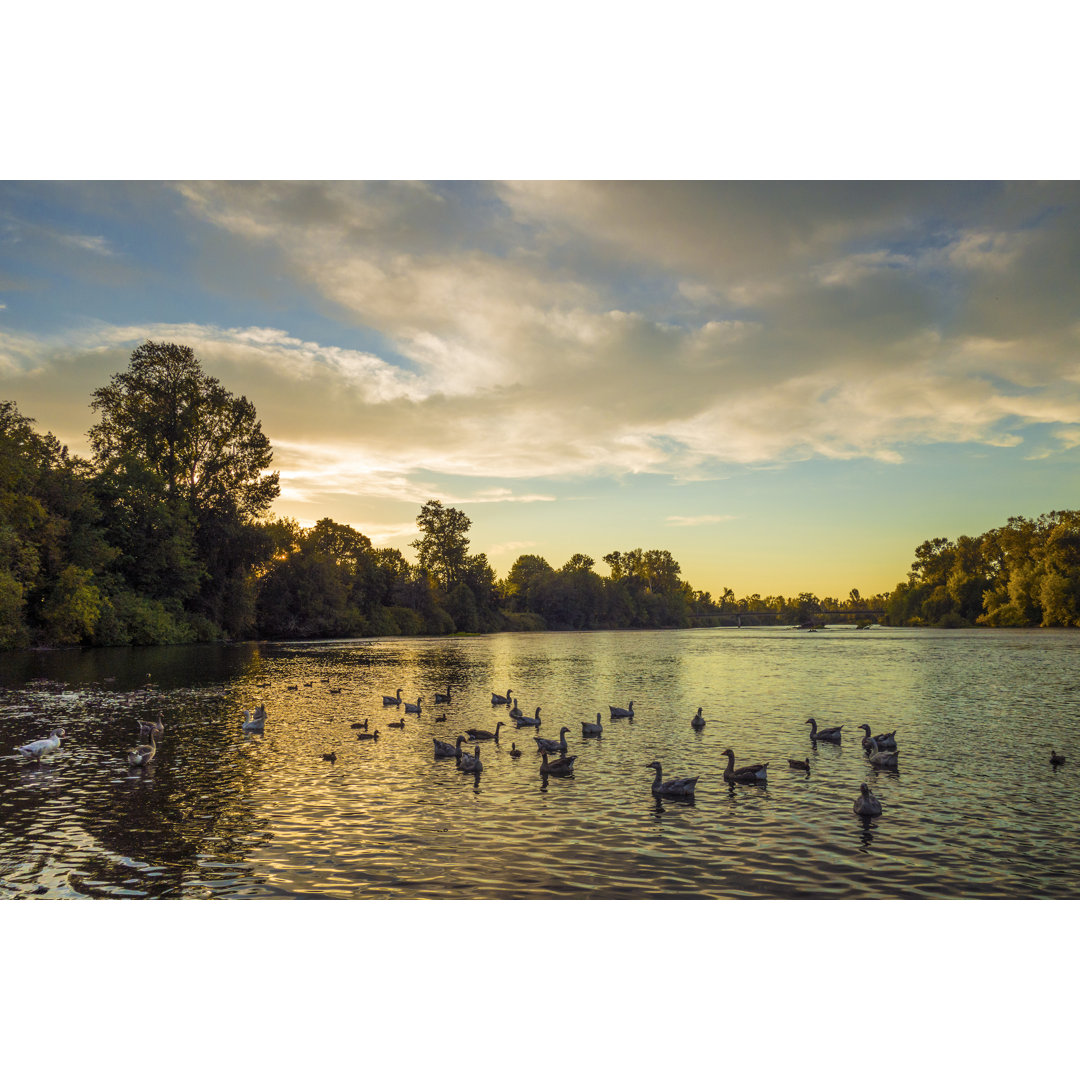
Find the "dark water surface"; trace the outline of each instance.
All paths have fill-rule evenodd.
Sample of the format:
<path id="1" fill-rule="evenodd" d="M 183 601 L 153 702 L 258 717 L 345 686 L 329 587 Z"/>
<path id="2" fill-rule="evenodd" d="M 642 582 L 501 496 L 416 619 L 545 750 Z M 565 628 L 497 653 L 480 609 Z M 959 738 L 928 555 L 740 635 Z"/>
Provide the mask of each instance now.
<path id="1" fill-rule="evenodd" d="M 0 657 L 0 896 L 390 898 L 763 898 L 1076 897 L 1080 883 L 1080 634 L 1061 631 L 927 631 L 840 628 L 814 633 L 774 629 L 498 635 L 483 637 L 22 653 Z M 510 687 L 528 715 L 541 705 L 542 735 L 555 738 L 565 723 L 576 775 L 542 782 L 531 730 L 503 726 L 499 744 L 482 743 L 480 781 L 433 757 L 432 740 L 509 720 L 489 699 Z M 900 768 L 893 772 L 870 768 L 860 747 L 862 721 L 877 731 L 899 730 Z M 160 715 L 167 727 L 156 760 L 144 769 L 129 769 L 124 751 L 135 744 L 136 721 Z M 693 802 L 655 801 L 647 762 L 660 759 L 667 776 L 700 776 Z M 768 784 L 730 787 L 721 778 L 728 746 L 741 764 L 769 761 Z M 40 765 L 20 761 L 13 748 L 62 725 L 68 733 L 60 750 Z M 884 815 L 866 824 L 850 811 L 864 780 L 884 803 Z M 805 719 L 813 714 L 824 725 L 845 725 L 842 745 L 811 744 Z M 380 704 L 400 686 L 406 701 L 424 695 L 423 713 L 393 730 L 404 709 Z M 240 712 L 264 700 L 269 714 L 263 736 L 242 734 Z M 580 725 L 600 712 L 605 726 L 601 739 L 582 739 Z M 366 718 L 379 741 L 359 742 L 349 724 Z M 632 700 L 635 719 L 608 720 L 608 707 Z M 810 776 L 788 769 L 787 758 L 810 758 Z M 689 723 L 699 704 L 708 723 L 700 734 Z M 1052 747 L 1069 757 L 1057 771 L 1048 764 Z M 452 704 L 433 704 L 450 683 Z"/>

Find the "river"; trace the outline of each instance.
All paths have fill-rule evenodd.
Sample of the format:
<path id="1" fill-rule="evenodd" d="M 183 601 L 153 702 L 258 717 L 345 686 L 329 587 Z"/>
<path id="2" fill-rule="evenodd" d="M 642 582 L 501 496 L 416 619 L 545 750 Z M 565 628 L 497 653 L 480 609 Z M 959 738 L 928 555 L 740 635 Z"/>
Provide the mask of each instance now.
<path id="1" fill-rule="evenodd" d="M 947 631 L 836 627 L 812 633 L 774 628 L 539 634 L 7 653 L 0 658 L 0 897 L 262 898 L 1075 898 L 1080 884 L 1080 633 L 1064 631 Z M 529 716 L 541 706 L 541 735 L 554 739 L 565 725 L 574 775 L 542 779 L 531 728 L 515 729 L 506 708 L 490 702 L 509 688 Z M 499 742 L 483 742 L 478 780 L 433 755 L 433 737 L 448 741 L 469 728 L 492 730 L 502 720 Z M 898 769 L 871 768 L 860 745 L 864 721 L 875 732 L 897 730 Z M 130 769 L 124 752 L 136 743 L 136 721 L 160 717 L 166 729 L 153 762 Z M 661 761 L 665 776 L 698 776 L 694 800 L 657 800 L 651 794 L 651 761 Z M 14 749 L 55 727 L 66 730 L 60 749 L 40 763 L 22 761 Z M 731 786 L 722 779 L 727 747 L 738 765 L 768 762 L 767 783 Z M 866 821 L 851 812 L 863 782 L 881 799 L 883 815 Z M 812 743 L 806 719 L 812 715 L 824 726 L 844 725 L 841 744 Z M 242 733 L 240 712 L 264 701 L 268 715 L 263 734 Z M 381 701 L 401 687 L 403 701 L 424 700 L 419 717 Z M 603 735 L 585 740 L 580 725 L 600 712 Z M 632 701 L 634 717 L 609 720 L 609 706 Z M 380 738 L 361 741 L 352 725 L 365 719 Z M 788 758 L 809 759 L 809 774 L 789 768 Z M 698 732 L 689 723 L 700 705 L 707 724 Z M 1052 748 L 1068 757 L 1059 769 L 1048 763 Z M 450 704 L 433 703 L 450 686 Z"/>

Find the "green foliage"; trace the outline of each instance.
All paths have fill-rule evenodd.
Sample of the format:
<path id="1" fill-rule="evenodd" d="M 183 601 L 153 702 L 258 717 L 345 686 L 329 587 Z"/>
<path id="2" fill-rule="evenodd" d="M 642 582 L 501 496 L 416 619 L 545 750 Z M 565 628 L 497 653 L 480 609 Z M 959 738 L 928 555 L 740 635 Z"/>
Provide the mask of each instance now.
<path id="1" fill-rule="evenodd" d="M 447 592 L 462 580 L 466 567 L 469 542 L 468 531 L 472 522 L 463 512 L 451 507 L 444 507 L 439 500 L 432 499 L 424 504 L 416 520 L 417 525 L 423 535 L 410 546 L 416 547 L 419 566 L 428 573 L 435 586 Z"/>

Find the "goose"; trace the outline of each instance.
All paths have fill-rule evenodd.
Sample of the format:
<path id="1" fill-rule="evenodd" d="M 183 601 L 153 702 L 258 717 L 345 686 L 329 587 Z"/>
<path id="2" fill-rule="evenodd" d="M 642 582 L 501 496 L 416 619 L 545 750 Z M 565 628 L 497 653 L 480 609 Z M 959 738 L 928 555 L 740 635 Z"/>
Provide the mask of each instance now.
<path id="1" fill-rule="evenodd" d="M 722 752 L 728 757 L 728 764 L 724 771 L 723 777 L 726 782 L 752 783 L 761 780 L 767 780 L 766 774 L 768 763 L 742 767 L 738 769 L 734 769 L 734 754 L 729 748 Z"/>
<path id="2" fill-rule="evenodd" d="M 411 713 L 420 714 L 422 710 L 421 705 L 423 698 L 420 696 L 415 704 L 405 703 L 404 708 L 405 713 Z"/>
<path id="3" fill-rule="evenodd" d="M 443 722 L 447 722 L 447 717 L 445 713 L 435 716 L 434 721 L 436 723 Z"/>
<path id="4" fill-rule="evenodd" d="M 809 774 L 810 770 L 809 760 L 808 758 L 801 761 L 793 759 L 788 759 L 789 768 L 804 771 Z"/>
<path id="5" fill-rule="evenodd" d="M 250 711 L 244 709 L 243 714 L 242 730 L 245 732 L 262 733 L 264 730 L 264 719 L 253 717 Z"/>
<path id="6" fill-rule="evenodd" d="M 147 765 L 156 756 L 156 745 L 154 736 L 151 732 L 149 744 L 138 745 L 127 753 L 127 761 L 130 766 L 137 767 L 141 767 Z"/>
<path id="7" fill-rule="evenodd" d="M 1065 755 L 1059 754 L 1052 750 L 1050 760 L 1050 764 L 1055 767 L 1065 763 L 1066 759 Z"/>
<path id="8" fill-rule="evenodd" d="M 434 696 L 434 703 L 438 704 L 441 703 L 451 703 L 451 688 L 449 683 L 445 694 L 436 692 Z"/>
<path id="9" fill-rule="evenodd" d="M 499 729 L 504 725 L 504 721 L 499 721 L 496 725 L 495 731 L 493 732 L 481 729 L 467 729 L 466 733 L 470 741 L 474 741 L 493 740 L 498 743 L 499 735 Z"/>
<path id="10" fill-rule="evenodd" d="M 673 778 L 664 782 L 662 778 L 662 767 L 660 761 L 655 761 L 644 767 L 655 769 L 655 776 L 651 788 L 653 796 L 670 797 L 692 797 L 695 792 L 695 788 L 698 778 Z"/>
<path id="11" fill-rule="evenodd" d="M 465 736 L 459 735 L 455 744 L 444 742 L 437 739 L 433 739 L 434 749 L 434 756 L 436 759 L 453 757 L 460 758 L 461 754 L 461 743 L 465 740 Z"/>
<path id="12" fill-rule="evenodd" d="M 811 725 L 811 731 L 810 736 L 812 740 L 839 743 L 842 737 L 842 725 L 831 728 L 824 728 L 818 731 L 816 719 L 812 717 L 805 722 Z"/>
<path id="13" fill-rule="evenodd" d="M 313 682 L 303 682 L 303 686 L 306 688 L 312 688 L 313 686 Z"/>
<path id="14" fill-rule="evenodd" d="M 329 688 L 329 693 L 333 695 L 341 694 L 342 690 L 339 688 Z"/>
<path id="15" fill-rule="evenodd" d="M 896 768 L 898 765 L 898 751 L 887 751 L 878 749 L 878 743 L 876 738 L 871 738 L 871 747 L 868 753 L 868 760 L 870 764 L 876 767 L 889 768 Z"/>
<path id="16" fill-rule="evenodd" d="M 253 712 L 253 719 L 260 721 L 265 721 L 267 718 L 267 712 L 264 704 L 260 703 Z"/>
<path id="17" fill-rule="evenodd" d="M 336 752 L 332 751 L 333 752 L 322 754 L 322 761 L 328 761 L 332 764 L 336 763 Z"/>
<path id="18" fill-rule="evenodd" d="M 520 728 L 527 726 L 539 728 L 541 723 L 540 712 L 541 707 L 537 706 L 533 717 L 528 717 L 520 715 L 515 719 L 516 727 Z"/>
<path id="19" fill-rule="evenodd" d="M 402 691 L 399 687 L 396 692 L 396 696 L 392 697 L 384 695 L 382 699 L 383 706 L 393 706 L 400 705 L 402 701 L 401 697 Z"/>
<path id="20" fill-rule="evenodd" d="M 161 718 L 160 712 L 158 719 L 152 722 L 142 721 L 138 721 L 139 732 L 141 736 L 148 737 L 152 734 L 157 737 L 163 736 L 164 732 L 164 725 Z"/>
<path id="21" fill-rule="evenodd" d="M 516 720 L 521 719 L 524 715 L 518 705 L 516 697 L 513 701 L 513 706 L 510 710 L 509 714 L 511 718 Z"/>
<path id="22" fill-rule="evenodd" d="M 565 753 L 567 749 L 567 743 L 564 735 L 571 730 L 565 726 L 560 729 L 560 735 L 559 739 L 547 739 L 539 737 L 534 737 L 539 752 L 554 752 L 558 751 Z"/>
<path id="23" fill-rule="evenodd" d="M 522 752 L 520 749 L 516 748 L 516 743 L 512 743 L 511 749 L 509 752 L 510 756 L 516 758 L 521 756 Z"/>
<path id="24" fill-rule="evenodd" d="M 573 771 L 573 764 L 577 756 L 562 756 L 554 759 L 549 762 L 547 752 L 542 752 L 542 762 L 540 766 L 540 773 L 542 776 L 553 775 L 557 776 L 564 775 L 570 775 Z"/>
<path id="25" fill-rule="evenodd" d="M 297 685 L 287 685 L 286 688 L 287 691 L 297 691 L 300 687 Z"/>
<path id="26" fill-rule="evenodd" d="M 860 788 L 861 794 L 853 803 L 853 812 L 857 815 L 864 817 L 874 817 L 882 814 L 882 809 L 880 801 L 872 795 L 866 783 L 862 783 Z"/>
<path id="27" fill-rule="evenodd" d="M 350 725 L 350 728 L 356 730 L 362 730 L 366 731 L 368 728 L 368 720 L 364 720 L 359 722 L 355 722 Z"/>
<path id="28" fill-rule="evenodd" d="M 462 771 L 477 774 L 481 772 L 483 767 L 480 758 L 480 748 L 478 745 L 474 754 L 462 753 L 458 759 L 458 768 Z"/>
<path id="29" fill-rule="evenodd" d="M 390 722 L 387 724 L 388 728 L 404 729 L 405 725 L 405 720 L 403 719 L 396 722 Z"/>
<path id="30" fill-rule="evenodd" d="M 373 733 L 361 732 L 357 735 L 357 740 L 377 740 L 379 737 L 379 732 L 377 728 Z"/>
<path id="31" fill-rule="evenodd" d="M 64 728 L 56 728 L 51 731 L 49 736 L 24 745 L 17 748 L 17 752 L 26 759 L 40 761 L 43 756 L 59 748 L 61 738 L 65 736 Z"/>
<path id="32" fill-rule="evenodd" d="M 699 706 L 696 714 L 692 719 L 690 723 L 692 728 L 699 731 L 703 729 L 706 723 L 702 714 L 703 708 Z"/>
<path id="33" fill-rule="evenodd" d="M 895 737 L 896 732 L 872 736 L 870 726 L 864 723 L 857 726 L 866 732 L 862 740 L 862 745 L 863 749 L 869 751 L 871 748 L 871 739 L 875 740 L 879 749 L 884 750 L 896 750 L 897 748 Z"/>
<path id="34" fill-rule="evenodd" d="M 601 713 L 596 713 L 596 723 L 586 722 L 582 722 L 582 733 L 583 737 L 598 736 L 602 735 Z"/>
<path id="35" fill-rule="evenodd" d="M 628 708 L 624 709 L 620 707 L 613 706 L 609 706 L 610 715 L 609 719 L 626 718 L 634 718 L 634 712 L 633 707 L 634 703 L 631 699 L 628 705 Z"/>
<path id="36" fill-rule="evenodd" d="M 494 705 L 509 705 L 512 699 L 511 696 L 513 692 L 510 688 L 504 697 L 492 691 L 491 704 Z"/>

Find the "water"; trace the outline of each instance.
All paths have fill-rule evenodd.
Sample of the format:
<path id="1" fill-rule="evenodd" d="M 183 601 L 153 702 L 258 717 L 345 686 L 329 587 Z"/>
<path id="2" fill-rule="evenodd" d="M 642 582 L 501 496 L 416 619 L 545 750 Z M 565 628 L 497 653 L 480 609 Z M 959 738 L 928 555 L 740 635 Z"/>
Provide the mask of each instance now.
<path id="1" fill-rule="evenodd" d="M 1080 686 L 1080 635 L 1064 631 L 929 631 L 837 628 L 816 633 L 771 629 L 555 634 L 20 653 L 0 657 L 0 897 L 668 898 L 762 898 L 1075 897 L 1080 881 L 1080 752 L 1076 718 Z M 527 715 L 540 705 L 544 737 L 567 725 L 575 776 L 542 780 L 531 730 L 503 726 L 498 744 L 482 743 L 479 781 L 434 758 L 432 740 L 509 720 L 489 699 L 509 686 Z M 900 769 L 875 771 L 860 750 L 859 722 L 899 733 Z M 167 728 L 154 763 L 134 771 L 125 762 L 140 720 L 160 715 Z M 699 776 L 694 801 L 655 801 L 647 763 L 656 758 L 669 776 Z M 57 725 L 68 731 L 61 749 L 41 765 L 19 761 L 13 749 Z M 728 787 L 721 778 L 728 746 L 741 764 L 769 761 L 768 784 Z M 850 810 L 864 780 L 884 804 L 883 816 L 865 823 Z M 813 714 L 823 726 L 845 725 L 842 745 L 811 744 L 805 719 Z M 404 711 L 380 702 L 400 686 L 406 701 L 424 696 L 424 712 L 391 730 Z M 269 714 L 264 735 L 243 735 L 239 712 L 264 700 Z M 600 711 L 605 731 L 600 739 L 582 739 L 580 724 Z M 380 740 L 359 742 L 349 724 L 367 718 Z M 608 707 L 632 700 L 635 719 L 608 720 Z M 787 758 L 810 758 L 810 776 L 788 769 Z M 699 704 L 708 724 L 699 734 L 689 724 Z M 1069 756 L 1056 771 L 1048 761 L 1052 747 Z M 451 705 L 432 704 L 450 683 Z"/>

